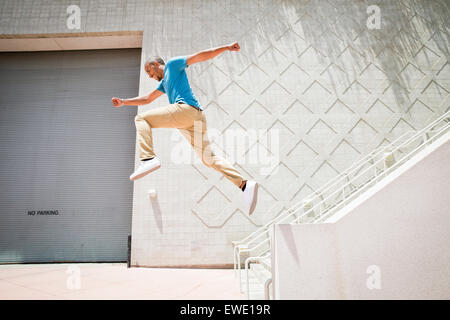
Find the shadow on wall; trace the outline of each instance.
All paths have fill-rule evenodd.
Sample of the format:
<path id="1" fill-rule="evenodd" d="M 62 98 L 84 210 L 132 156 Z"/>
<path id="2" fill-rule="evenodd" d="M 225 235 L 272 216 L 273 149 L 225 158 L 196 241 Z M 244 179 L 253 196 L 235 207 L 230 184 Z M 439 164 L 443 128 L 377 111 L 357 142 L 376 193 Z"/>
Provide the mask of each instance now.
<path id="1" fill-rule="evenodd" d="M 417 55 L 425 42 L 430 42 L 449 58 L 448 19 L 450 15 L 450 5 L 444 1 L 352 1 L 309 1 L 307 5 L 302 7 L 295 6 L 295 1 L 285 1 L 281 15 L 294 10 L 298 17 L 305 39 L 309 43 L 334 64 L 352 68 L 353 72 L 360 73 L 370 61 L 376 62 L 381 68 L 392 85 L 397 104 L 401 108 L 400 112 L 405 112 L 404 107 L 414 101 L 409 101 L 409 91 L 413 86 L 412 80 L 406 75 L 401 74 L 407 63 Z M 367 26 L 367 21 L 372 12 L 367 13 L 367 8 L 372 5 L 377 5 L 380 9 L 381 24 L 379 29 L 370 30 Z M 335 82 L 345 81 L 348 86 L 353 79 L 340 77 L 341 73 L 335 73 Z M 428 63 L 427 67 L 431 68 L 431 60 L 424 51 L 425 58 Z M 346 50 L 350 53 L 342 60 Z"/>
<path id="2" fill-rule="evenodd" d="M 196 90 L 209 97 L 207 101 L 216 100 L 223 89 L 216 86 L 218 76 L 235 78 L 241 76 L 244 69 L 252 63 L 266 66 L 265 72 L 281 76 L 290 60 L 294 62 L 301 60 L 305 51 L 312 50 L 318 63 L 316 67 L 312 66 L 307 72 L 314 73 L 328 73 L 329 82 L 336 94 L 343 94 L 342 88 L 350 86 L 356 76 L 360 75 L 369 62 L 374 62 L 389 83 L 383 90 L 391 90 L 400 112 L 405 113 L 413 98 L 411 92 L 415 84 L 406 71 L 402 73 L 409 61 L 413 62 L 419 51 L 424 61 L 429 63 L 423 68 L 430 69 L 432 63 L 430 54 L 444 55 L 449 60 L 449 45 L 448 18 L 450 14 L 450 3 L 441 0 L 431 1 L 412 0 L 408 1 L 375 0 L 370 1 L 344 0 L 340 1 L 322 0 L 281 0 L 268 3 L 239 3 L 237 8 L 224 6 L 219 14 L 226 14 L 228 18 L 215 20 L 215 24 L 210 26 L 204 25 L 204 31 L 189 30 L 192 34 L 192 48 L 182 48 L 188 51 L 195 51 L 233 41 L 240 41 L 242 50 L 239 54 L 224 55 L 213 63 L 223 72 L 203 72 L 211 66 L 209 62 L 194 69 Z M 372 5 L 377 5 L 380 9 L 381 24 L 379 29 L 368 30 L 367 20 L 373 14 L 366 9 Z M 287 50 L 279 50 L 281 42 L 285 42 Z M 202 15 L 200 7 L 198 13 L 194 13 L 193 19 Z M 337 68 L 327 68 L 333 63 Z M 428 50 L 421 50 L 425 43 Z M 208 31 L 208 27 L 216 28 Z"/>

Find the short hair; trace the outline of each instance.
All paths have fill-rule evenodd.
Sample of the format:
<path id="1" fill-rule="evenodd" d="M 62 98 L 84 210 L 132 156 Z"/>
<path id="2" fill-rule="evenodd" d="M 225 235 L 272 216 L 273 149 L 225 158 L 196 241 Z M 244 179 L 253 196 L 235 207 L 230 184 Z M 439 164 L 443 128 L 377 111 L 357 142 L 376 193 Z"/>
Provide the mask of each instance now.
<path id="1" fill-rule="evenodd" d="M 147 60 L 145 64 L 145 65 L 152 64 L 155 62 L 157 62 L 162 65 L 165 65 L 165 63 L 163 59 L 159 56 L 153 56 L 148 59 Z"/>

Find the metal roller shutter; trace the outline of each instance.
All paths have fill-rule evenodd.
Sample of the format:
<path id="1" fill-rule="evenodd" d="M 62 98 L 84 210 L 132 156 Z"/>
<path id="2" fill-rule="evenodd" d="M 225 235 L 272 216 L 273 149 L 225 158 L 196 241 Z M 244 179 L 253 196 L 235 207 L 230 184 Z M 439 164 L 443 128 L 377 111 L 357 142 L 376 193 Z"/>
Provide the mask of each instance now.
<path id="1" fill-rule="evenodd" d="M 128 178 L 134 168 L 135 143 L 136 133 L 134 123 L 135 107 L 112 108 L 111 96 L 129 97 L 138 95 L 141 49 L 122 49 L 117 50 L 94 50 L 80 51 L 0 53 L 0 185 L 0 262 L 51 262 L 72 261 L 83 262 L 106 261 L 125 261 L 127 257 L 127 236 L 131 230 L 132 199 L 133 185 Z"/>

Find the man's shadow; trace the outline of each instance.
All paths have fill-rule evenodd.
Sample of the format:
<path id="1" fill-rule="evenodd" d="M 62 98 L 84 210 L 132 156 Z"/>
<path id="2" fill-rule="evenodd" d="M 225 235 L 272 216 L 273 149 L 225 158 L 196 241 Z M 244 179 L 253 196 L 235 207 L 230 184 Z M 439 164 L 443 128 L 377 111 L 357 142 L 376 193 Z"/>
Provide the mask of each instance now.
<path id="1" fill-rule="evenodd" d="M 163 227 L 161 210 L 158 199 L 158 195 L 156 194 L 155 196 L 151 197 L 150 197 L 152 208 L 153 210 L 156 223 L 161 234 L 162 232 L 163 234 Z"/>

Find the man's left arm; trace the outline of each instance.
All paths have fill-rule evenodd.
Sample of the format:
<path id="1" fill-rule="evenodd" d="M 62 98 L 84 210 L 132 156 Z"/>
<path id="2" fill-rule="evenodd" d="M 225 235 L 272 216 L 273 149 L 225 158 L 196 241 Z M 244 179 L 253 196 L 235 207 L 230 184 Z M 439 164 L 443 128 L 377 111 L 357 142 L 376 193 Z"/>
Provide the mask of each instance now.
<path id="1" fill-rule="evenodd" d="M 187 66 L 191 65 L 192 64 L 209 60 L 224 52 L 225 51 L 239 51 L 240 47 L 238 43 L 236 41 L 235 43 L 225 46 L 214 48 L 213 48 L 196 53 L 187 57 Z"/>

